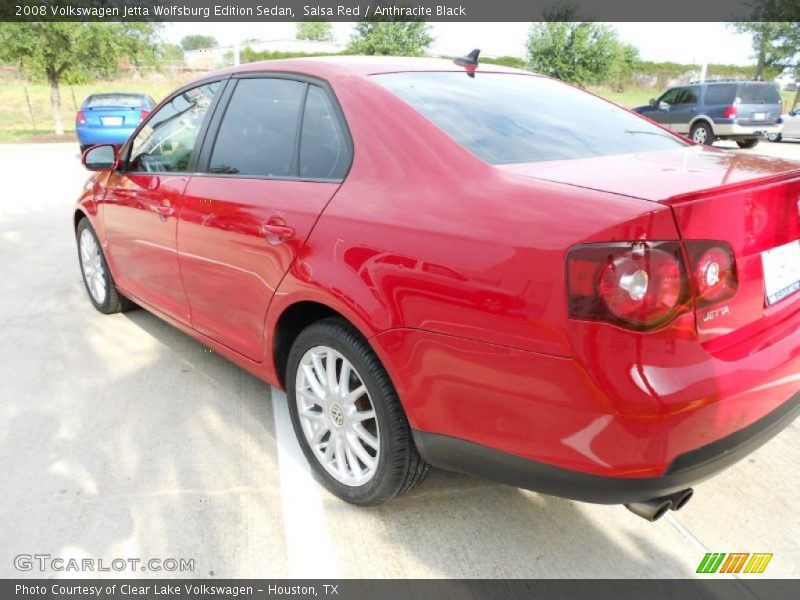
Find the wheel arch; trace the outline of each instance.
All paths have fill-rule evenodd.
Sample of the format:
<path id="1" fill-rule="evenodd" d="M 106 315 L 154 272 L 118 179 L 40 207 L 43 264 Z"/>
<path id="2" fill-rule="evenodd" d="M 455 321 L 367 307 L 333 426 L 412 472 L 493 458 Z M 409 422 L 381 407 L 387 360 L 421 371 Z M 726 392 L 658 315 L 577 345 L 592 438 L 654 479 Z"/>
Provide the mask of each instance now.
<path id="1" fill-rule="evenodd" d="M 713 119 L 706 115 L 697 115 L 689 124 L 689 132 L 691 132 L 691 129 L 695 127 L 699 122 L 703 122 L 711 128 L 712 133 L 716 134 L 714 128 Z"/>
<path id="2" fill-rule="evenodd" d="M 336 307 L 331 303 L 318 298 L 299 298 L 281 307 L 279 314 L 271 319 L 268 331 L 272 332 L 270 345 L 271 353 L 271 366 L 274 370 L 274 378 L 284 390 L 286 384 L 285 377 L 289 353 L 294 342 L 302 331 L 313 323 L 328 318 L 338 318 L 350 325 L 359 333 L 376 354 L 391 378 L 390 368 L 386 363 L 386 357 L 370 342 L 375 333 L 362 321 L 344 307 Z"/>
<path id="3" fill-rule="evenodd" d="M 75 209 L 73 217 L 73 231 L 76 233 L 79 222 L 84 218 L 89 218 L 87 214 L 81 209 Z"/>
<path id="4" fill-rule="evenodd" d="M 285 389 L 286 385 L 285 376 L 289 353 L 294 342 L 299 334 L 310 325 L 326 318 L 337 317 L 349 322 L 342 314 L 325 304 L 316 301 L 306 300 L 300 300 L 284 308 L 277 320 L 273 329 L 272 344 L 272 360 L 278 382 Z"/>

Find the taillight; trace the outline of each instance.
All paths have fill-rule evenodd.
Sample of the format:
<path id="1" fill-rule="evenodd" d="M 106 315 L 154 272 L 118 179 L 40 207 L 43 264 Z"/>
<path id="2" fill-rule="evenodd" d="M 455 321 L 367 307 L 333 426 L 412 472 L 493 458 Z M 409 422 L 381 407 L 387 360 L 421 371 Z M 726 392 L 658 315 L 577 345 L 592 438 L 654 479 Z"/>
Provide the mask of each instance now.
<path id="1" fill-rule="evenodd" d="M 696 304 L 698 308 L 726 300 L 734 295 L 738 287 L 738 281 L 734 254 L 729 244 L 717 241 L 686 241 L 685 243 L 691 266 L 696 297 Z"/>
<path id="2" fill-rule="evenodd" d="M 140 116 L 139 123 L 142 123 L 149 116 L 150 112 L 149 110 L 142 109 L 140 112 Z"/>
<path id="3" fill-rule="evenodd" d="M 568 287 L 570 316 L 580 319 L 608 321 L 630 329 L 649 330 L 663 326 L 678 315 L 689 310 L 690 291 L 679 242 L 630 242 L 628 243 L 590 244 L 573 247 L 568 253 Z"/>
<path id="4" fill-rule="evenodd" d="M 726 108 L 723 113 L 723 117 L 726 118 L 736 118 L 737 116 L 737 111 L 736 106 L 732 105 Z"/>
<path id="5" fill-rule="evenodd" d="M 84 115 L 82 111 L 78 111 L 76 115 L 76 123 L 80 125 L 82 125 L 86 124 L 85 116 Z"/>

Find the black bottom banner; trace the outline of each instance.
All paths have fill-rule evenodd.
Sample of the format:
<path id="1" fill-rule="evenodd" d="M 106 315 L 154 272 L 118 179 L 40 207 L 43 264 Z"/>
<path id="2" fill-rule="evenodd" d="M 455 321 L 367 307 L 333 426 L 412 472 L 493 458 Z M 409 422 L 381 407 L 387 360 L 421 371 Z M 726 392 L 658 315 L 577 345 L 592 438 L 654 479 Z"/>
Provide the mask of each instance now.
<path id="1" fill-rule="evenodd" d="M 259 579 L 201 580 L 180 579 L 166 580 L 85 579 L 9 580 L 0 580 L 0 596 L 1 600 L 18 599 L 79 600 L 90 599 L 113 600 L 176 600 L 180 599 L 209 600 L 287 598 L 300 599 L 323 598 L 340 600 L 363 599 L 453 600 L 555 598 L 598 600 L 628 598 L 651 600 L 693 600 L 704 599 L 735 600 L 770 599 L 779 600 L 800 598 L 800 580 L 720 579 L 666 580 L 558 580 L 554 579 L 524 580 L 266 580 Z"/>

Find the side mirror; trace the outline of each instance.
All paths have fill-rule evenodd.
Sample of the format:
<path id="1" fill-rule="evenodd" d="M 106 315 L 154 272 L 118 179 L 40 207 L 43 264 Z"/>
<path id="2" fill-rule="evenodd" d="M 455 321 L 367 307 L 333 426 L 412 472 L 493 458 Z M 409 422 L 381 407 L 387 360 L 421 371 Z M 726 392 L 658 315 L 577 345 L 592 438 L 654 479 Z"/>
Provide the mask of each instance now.
<path id="1" fill-rule="evenodd" d="M 649 101 L 649 106 L 654 107 L 656 107 L 656 100 L 653 98 L 652 97 Z"/>
<path id="2" fill-rule="evenodd" d="M 82 157 L 82 163 L 87 170 L 92 171 L 103 171 L 116 169 L 118 162 L 117 150 L 115 146 L 111 145 L 100 145 L 92 147 L 85 151 Z"/>

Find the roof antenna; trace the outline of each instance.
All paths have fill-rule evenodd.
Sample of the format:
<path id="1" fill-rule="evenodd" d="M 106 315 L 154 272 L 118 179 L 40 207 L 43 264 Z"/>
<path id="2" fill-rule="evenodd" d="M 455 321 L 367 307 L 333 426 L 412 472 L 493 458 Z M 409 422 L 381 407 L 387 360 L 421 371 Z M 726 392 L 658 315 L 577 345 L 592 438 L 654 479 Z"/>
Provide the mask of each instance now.
<path id="1" fill-rule="evenodd" d="M 480 52 L 480 49 L 475 49 L 465 56 L 455 58 L 453 62 L 457 65 L 464 67 L 467 72 L 467 74 L 470 78 L 474 78 L 476 70 L 479 64 L 478 60 Z"/>

